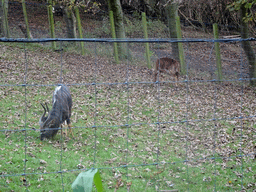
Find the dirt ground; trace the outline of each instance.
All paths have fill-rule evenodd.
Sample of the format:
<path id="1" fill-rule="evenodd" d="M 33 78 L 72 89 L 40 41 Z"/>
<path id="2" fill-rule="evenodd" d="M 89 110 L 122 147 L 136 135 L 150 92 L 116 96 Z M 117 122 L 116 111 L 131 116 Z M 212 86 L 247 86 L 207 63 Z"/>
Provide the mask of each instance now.
<path id="1" fill-rule="evenodd" d="M 185 54 L 185 60 L 189 73 L 193 71 L 192 78 L 199 79 L 216 79 L 216 73 L 214 43 L 202 43 L 184 43 L 183 46 Z M 229 80 L 229 79 L 248 78 L 248 69 L 246 57 L 239 42 L 235 42 L 231 43 L 220 43 L 221 55 L 224 79 Z M 33 2 L 29 2 L 27 5 L 28 18 L 31 31 L 34 38 L 48 38 L 49 36 L 47 12 L 45 5 Z M 103 14 L 99 16 L 86 14 L 81 14 L 83 31 L 86 37 L 91 37 L 88 35 L 93 35 L 99 37 L 110 38 L 111 36 L 99 27 L 108 26 L 107 16 Z M 24 23 L 24 19 L 23 17 L 21 3 L 17 2 L 10 2 L 9 7 L 9 23 L 11 31 L 11 36 L 17 38 L 23 38 L 24 36 L 18 26 L 19 23 Z M 165 57 L 167 56 L 172 57 L 171 51 L 171 46 L 163 44 L 158 45 L 154 45 L 150 47 L 153 54 L 151 58 L 152 60 L 152 65 L 154 65 L 155 60 L 160 57 Z M 182 27 L 183 38 L 197 38 L 201 39 L 210 38 L 214 38 L 210 28 L 208 34 L 201 31 L 193 29 L 191 26 Z M 56 37 L 65 37 L 65 24 L 61 16 L 55 16 L 55 23 Z M 144 49 L 139 45 L 134 45 L 129 47 L 137 59 L 138 58 L 144 61 Z M 67 56 L 68 54 L 62 58 L 68 63 L 74 63 L 78 64 L 81 63 L 80 58 Z M 237 32 L 231 31 L 220 31 L 220 38 L 228 36 L 232 37 L 233 34 L 237 34 Z M 86 57 L 86 61 L 90 63 L 94 63 L 94 57 Z M 146 66 L 146 62 L 142 62 L 145 64 L 140 63 L 135 65 L 143 66 L 142 71 Z M 133 63 L 130 67 L 137 70 Z M 255 46 L 254 42 L 251 43 Z"/>

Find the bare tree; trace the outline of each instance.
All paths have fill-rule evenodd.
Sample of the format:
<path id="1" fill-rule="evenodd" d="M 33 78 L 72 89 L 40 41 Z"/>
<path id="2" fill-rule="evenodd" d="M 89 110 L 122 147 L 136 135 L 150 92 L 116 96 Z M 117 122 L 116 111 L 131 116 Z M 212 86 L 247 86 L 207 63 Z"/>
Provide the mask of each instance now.
<path id="1" fill-rule="evenodd" d="M 249 70 L 249 77 L 252 78 L 256 78 L 256 63 L 255 54 L 253 49 L 251 46 L 249 41 L 242 41 L 242 46 L 246 55 L 248 60 Z M 241 4 L 240 10 L 240 14 L 241 32 L 241 36 L 244 40 L 245 39 L 249 38 L 249 35 L 248 22 L 245 21 L 245 19 L 247 15 L 247 8 L 244 6 L 247 4 Z M 256 81 L 254 80 L 250 80 L 250 84 L 255 86 L 256 85 Z"/>
<path id="2" fill-rule="evenodd" d="M 123 13 L 121 5 L 120 0 L 108 0 L 109 10 L 109 11 L 113 11 L 114 21 L 115 27 L 116 37 L 122 39 L 126 37 L 125 35 L 125 31 L 123 19 Z M 127 49 L 127 45 L 123 43 L 118 43 L 118 52 L 121 57 L 121 58 L 126 57 Z"/>
<path id="3" fill-rule="evenodd" d="M 165 7 L 166 14 L 168 21 L 168 25 L 170 33 L 170 37 L 173 38 L 177 38 L 176 23 L 176 16 L 178 15 L 178 11 L 179 1 L 177 0 L 167 0 L 166 4 L 164 5 Z M 174 59 L 178 61 L 179 61 L 179 56 L 178 43 L 172 43 L 172 54 Z"/>
<path id="4" fill-rule="evenodd" d="M 66 24 L 67 30 L 67 38 L 74 38 L 78 37 L 76 35 L 76 18 L 72 7 L 65 7 L 64 10 L 64 14 L 63 16 Z"/>

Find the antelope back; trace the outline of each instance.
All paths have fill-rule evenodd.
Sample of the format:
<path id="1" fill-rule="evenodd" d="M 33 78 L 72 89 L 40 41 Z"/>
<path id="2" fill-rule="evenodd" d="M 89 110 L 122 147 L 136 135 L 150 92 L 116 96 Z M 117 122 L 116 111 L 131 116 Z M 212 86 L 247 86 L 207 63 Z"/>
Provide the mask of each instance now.
<path id="1" fill-rule="evenodd" d="M 156 71 L 164 72 L 167 71 L 172 72 L 174 74 L 177 72 L 179 72 L 180 68 L 179 62 L 171 58 L 170 58 L 164 57 L 166 58 L 161 58 L 156 61 Z"/>
<path id="2" fill-rule="evenodd" d="M 168 73 L 168 74 L 176 77 L 176 80 L 178 80 L 180 71 L 180 66 L 179 62 L 171 58 L 163 57 L 165 58 L 159 58 L 156 62 L 155 68 L 156 70 L 154 77 L 154 81 L 156 82 L 158 71 L 160 72 L 158 73 Z"/>

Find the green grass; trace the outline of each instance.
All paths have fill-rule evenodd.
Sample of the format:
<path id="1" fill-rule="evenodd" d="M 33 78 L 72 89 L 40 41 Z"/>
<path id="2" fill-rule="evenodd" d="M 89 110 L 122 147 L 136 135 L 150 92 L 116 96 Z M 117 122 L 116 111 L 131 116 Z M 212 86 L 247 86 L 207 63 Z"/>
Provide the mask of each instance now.
<path id="1" fill-rule="evenodd" d="M 235 119 L 212 121 L 203 121 L 208 119 L 237 117 L 256 114 L 253 106 L 255 89 L 251 88 L 244 92 L 242 104 L 239 95 L 240 91 L 235 84 L 228 86 L 216 85 L 204 83 L 190 84 L 188 89 L 182 83 L 177 87 L 167 83 L 161 85 L 159 89 L 155 85 L 132 84 L 127 90 L 127 85 L 83 85 L 70 87 L 73 100 L 72 123 L 75 138 L 66 139 L 61 136 L 60 131 L 53 140 L 40 141 L 38 121 L 43 111 L 40 102 L 51 102 L 54 86 L 0 86 L 0 123 L 0 168 L 1 172 L 0 183 L 0 191 L 55 191 L 71 191 L 71 185 L 82 169 L 99 168 L 105 191 L 114 191 L 119 180 L 118 191 L 127 191 L 126 183 L 132 182 L 130 191 L 148 191 L 177 189 L 181 191 L 240 191 L 242 181 L 246 191 L 252 191 L 250 184 L 254 183 L 256 166 L 251 154 L 255 145 L 255 118 Z M 28 67 L 27 82 L 32 85 L 45 84 L 49 85 L 59 83 L 59 54 L 40 49 L 41 54 L 36 54 L 31 46 L 28 50 Z M 8 68 L 1 83 L 7 80 L 11 83 L 18 84 L 24 82 L 24 61 L 17 59 L 20 52 L 16 48 L 7 46 L 5 53 L 1 56 L 1 60 L 16 67 Z M 72 61 L 66 56 L 67 63 L 63 64 L 63 75 L 67 83 L 89 83 L 93 78 L 90 66 L 87 62 L 88 57 L 75 60 L 89 67 L 72 68 Z M 96 78 L 97 82 L 108 82 L 110 77 L 111 82 L 124 82 L 122 75 L 114 77 L 110 70 L 112 66 L 108 64 L 106 68 L 99 68 Z M 130 78 L 144 80 L 141 74 L 132 73 Z M 188 119 L 195 121 L 177 123 Z M 217 96 L 217 105 L 215 101 L 215 92 Z M 157 125 L 157 121 L 166 123 Z M 114 68 L 115 76 L 118 69 Z M 16 57 L 10 57 L 14 52 Z"/>
<path id="2" fill-rule="evenodd" d="M 26 95 L 27 103 L 27 112 L 25 120 L 25 104 L 24 88 L 13 87 L 20 98 L 12 97 L 13 90 L 9 92 L 8 97 L 1 101 L 2 108 L 0 114 L 6 114 L 0 118 L 3 123 L 2 129 L 14 129 L 18 132 L 2 132 L 0 145 L 3 152 L 1 156 L 1 167 L 4 173 L 10 175 L 18 174 L 18 176 L 1 178 L 1 192 L 10 189 L 26 189 L 26 183 L 30 191 L 41 190 L 50 191 L 48 190 L 58 191 L 62 190 L 61 183 L 65 183 L 65 191 L 71 191 L 70 185 L 78 175 L 78 171 L 72 172 L 66 172 L 61 175 L 56 173 L 61 170 L 77 170 L 81 163 L 82 168 L 99 167 L 103 180 L 104 189 L 113 189 L 118 178 L 114 176 L 119 174 L 125 185 L 120 187 L 120 191 L 126 191 L 125 182 L 132 181 L 131 191 L 143 190 L 152 191 L 156 185 L 162 189 L 174 188 L 175 189 L 195 191 L 212 191 L 215 185 L 217 190 L 240 190 L 241 179 L 234 173 L 245 173 L 246 168 L 251 167 L 253 171 L 256 167 L 249 158 L 242 158 L 243 165 L 235 163 L 237 158 L 233 157 L 223 162 L 223 155 L 215 153 L 216 161 L 210 160 L 213 154 L 212 150 L 199 143 L 195 147 L 192 140 L 185 141 L 185 135 L 195 134 L 198 140 L 214 137 L 205 133 L 213 134 L 213 123 L 196 123 L 197 130 L 193 130 L 196 126 L 181 124 L 167 124 L 164 129 L 159 130 L 157 125 L 140 125 L 128 127 L 100 127 L 95 130 L 90 126 L 111 126 L 141 123 L 153 123 L 157 121 L 158 112 L 154 112 L 154 106 L 149 107 L 142 103 L 148 98 L 144 95 L 136 98 L 135 102 L 130 104 L 131 110 L 127 118 L 127 94 L 118 87 L 109 91 L 103 88 L 98 90 L 96 101 L 97 114 L 95 117 L 95 101 L 93 90 L 85 87 L 86 94 L 79 94 L 80 89 L 71 87 L 72 91 L 74 100 L 73 120 L 77 118 L 72 125 L 76 127 L 90 127 L 88 128 L 74 128 L 75 139 L 63 141 L 59 133 L 52 141 L 39 141 L 39 131 L 30 130 L 34 127 L 38 129 L 38 120 L 42 112 L 39 102 L 51 99 L 51 95 L 45 96 L 47 91 L 53 91 L 53 87 L 28 87 Z M 224 121 L 220 121 L 217 130 L 221 127 L 227 129 L 227 134 L 231 135 L 234 125 Z M 241 140 L 237 137 L 233 142 L 224 144 L 224 148 L 231 148 L 235 151 L 239 149 L 233 145 Z M 245 184 L 250 183 L 253 173 L 248 172 L 243 180 Z M 186 145 L 188 151 L 193 146 L 193 158 L 187 158 Z M 25 177 L 19 174 L 24 173 L 24 159 L 26 153 L 26 173 L 31 174 Z M 119 167 L 126 163 L 132 167 L 126 168 L 106 169 L 112 167 Z M 152 165 L 156 162 L 163 162 L 158 166 Z M 39 160 L 45 160 L 47 164 L 41 164 Z M 188 163 L 182 162 L 187 159 L 193 160 Z M 240 154 L 238 152 L 230 155 L 235 156 Z M 1 91 L 7 91 L 7 88 L 1 88 Z M 24 127 L 29 130 L 21 132 Z M 96 150 L 94 149 L 95 141 L 96 135 Z M 152 164 L 147 166 L 139 166 L 145 164 Z M 215 142 L 220 142 L 218 137 Z M 222 164 L 226 164 L 224 170 Z M 156 152 L 159 147 L 160 153 Z M 132 90 L 129 95 L 132 96 Z M 163 117 L 165 121 L 167 117 Z"/>

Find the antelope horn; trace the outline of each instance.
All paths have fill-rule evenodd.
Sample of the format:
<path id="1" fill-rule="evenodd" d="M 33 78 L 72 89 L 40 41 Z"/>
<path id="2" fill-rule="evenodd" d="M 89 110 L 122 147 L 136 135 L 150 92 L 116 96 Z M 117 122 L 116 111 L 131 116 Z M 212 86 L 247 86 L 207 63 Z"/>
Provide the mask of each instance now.
<path id="1" fill-rule="evenodd" d="M 44 122 L 46 111 L 46 109 L 42 103 L 40 103 L 44 109 L 44 112 L 39 121 L 39 122 L 41 128 Z M 48 107 L 47 106 L 47 108 L 48 108 Z"/>
<path id="2" fill-rule="evenodd" d="M 46 101 L 45 103 L 46 107 L 48 113 L 49 115 L 49 109 Z"/>

